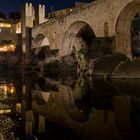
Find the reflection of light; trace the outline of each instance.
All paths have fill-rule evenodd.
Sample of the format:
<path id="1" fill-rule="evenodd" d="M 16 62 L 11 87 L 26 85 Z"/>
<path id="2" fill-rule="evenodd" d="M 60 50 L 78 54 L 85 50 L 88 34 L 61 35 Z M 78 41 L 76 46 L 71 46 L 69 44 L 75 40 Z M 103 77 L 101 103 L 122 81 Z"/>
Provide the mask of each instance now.
<path id="1" fill-rule="evenodd" d="M 13 83 L 8 84 L 4 83 L 5 84 L 1 85 L 0 89 L 2 90 L 3 94 L 7 95 L 7 93 L 12 95 L 15 91 L 15 87 L 14 87 Z"/>
<path id="2" fill-rule="evenodd" d="M 0 109 L 0 114 L 6 114 L 11 113 L 11 109 Z"/>
<path id="3" fill-rule="evenodd" d="M 4 84 L 3 89 L 4 94 L 8 93 L 7 92 L 7 86 L 5 85 Z"/>
<path id="4" fill-rule="evenodd" d="M 11 86 L 10 89 L 9 89 L 11 94 L 13 94 L 15 90 L 14 86 Z"/>
<path id="5" fill-rule="evenodd" d="M 11 110 L 9 105 L 5 104 L 0 104 L 0 114 L 4 114 L 11 113 Z"/>
<path id="6" fill-rule="evenodd" d="M 45 92 L 41 91 L 41 94 L 44 100 L 47 102 L 49 101 L 50 93 L 51 92 Z"/>
<path id="7" fill-rule="evenodd" d="M 16 106 L 16 111 L 20 113 L 21 113 L 21 103 L 17 103 Z"/>

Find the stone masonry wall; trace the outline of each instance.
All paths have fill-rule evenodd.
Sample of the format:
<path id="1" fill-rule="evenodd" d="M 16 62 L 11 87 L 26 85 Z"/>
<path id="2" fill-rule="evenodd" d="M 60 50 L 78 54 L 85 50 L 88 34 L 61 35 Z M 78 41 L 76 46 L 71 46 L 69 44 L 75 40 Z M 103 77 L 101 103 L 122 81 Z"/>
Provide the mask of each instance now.
<path id="1" fill-rule="evenodd" d="M 63 49 L 66 47 L 68 51 L 68 49 L 67 46 L 64 46 L 63 45 L 64 40 L 66 32 L 70 32 L 76 34 L 78 33 L 78 29 L 76 32 L 72 30 L 69 30 L 71 25 L 80 21 L 84 22 L 90 26 L 94 32 L 97 38 L 98 37 L 102 37 L 106 36 L 111 37 L 116 36 L 116 26 L 118 18 L 125 7 L 130 4 L 134 2 L 134 0 L 100 0 L 93 2 L 79 8 L 77 8 L 70 13 L 68 13 L 65 15 L 54 18 L 33 28 L 32 33 L 32 37 L 34 38 L 40 33 L 44 33 L 48 38 L 50 43 L 50 47 L 53 49 L 59 49 L 61 53 L 59 54 L 61 55 L 65 55 L 65 52 L 63 52 Z M 118 47 L 117 45 L 114 49 L 114 51 L 118 51 L 122 53 L 126 53 L 124 48 L 122 51 L 120 51 L 116 48 Z M 133 9 L 129 9 L 132 10 L 133 12 Z M 121 46 L 124 47 L 126 46 Z M 135 0 L 137 1 L 139 0 Z"/>

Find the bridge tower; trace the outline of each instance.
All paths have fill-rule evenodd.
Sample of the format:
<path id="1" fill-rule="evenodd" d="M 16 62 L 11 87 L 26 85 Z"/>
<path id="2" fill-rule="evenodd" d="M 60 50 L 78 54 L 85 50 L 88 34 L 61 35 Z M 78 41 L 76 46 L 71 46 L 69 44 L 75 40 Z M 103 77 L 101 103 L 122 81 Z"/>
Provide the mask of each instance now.
<path id="1" fill-rule="evenodd" d="M 23 58 L 23 62 L 26 64 L 30 63 L 31 57 L 31 50 L 30 52 L 31 48 L 31 29 L 34 25 L 35 19 L 35 11 L 33 5 L 30 3 L 25 3 L 25 4 L 22 9 L 21 14 L 21 18 L 22 34 L 22 44 Z"/>
<path id="2" fill-rule="evenodd" d="M 44 22 L 45 20 L 45 5 L 43 5 L 39 4 L 36 11 L 35 18 L 37 23 L 35 24 L 40 24 Z"/>
<path id="3" fill-rule="evenodd" d="M 22 33 L 22 44 L 23 60 L 24 64 L 28 64 L 30 63 L 32 58 L 31 53 L 31 39 L 32 41 L 31 29 L 36 25 L 43 23 L 45 20 L 45 5 L 43 5 L 39 4 L 37 8 L 33 8 L 35 7 L 31 4 L 33 3 L 25 3 L 25 4 L 22 9 L 21 13 L 21 17 Z"/>

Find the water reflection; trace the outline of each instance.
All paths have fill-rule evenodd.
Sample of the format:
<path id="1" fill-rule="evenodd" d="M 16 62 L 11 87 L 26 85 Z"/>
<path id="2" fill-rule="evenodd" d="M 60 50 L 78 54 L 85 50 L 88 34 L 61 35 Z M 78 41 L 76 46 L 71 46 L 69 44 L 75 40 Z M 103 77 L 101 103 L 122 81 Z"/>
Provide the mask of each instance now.
<path id="1" fill-rule="evenodd" d="M 40 77 L 29 74 L 25 76 L 24 74 L 11 75 L 4 78 L 0 81 L 0 109 L 4 111 L 0 111 L 0 139 L 13 140 L 13 139 L 22 140 L 28 140 L 32 139 L 45 140 L 45 139 L 52 140 L 58 140 L 56 139 L 67 140 L 75 139 L 84 140 L 120 140 L 124 139 L 131 140 L 138 140 L 140 137 L 139 133 L 140 131 L 140 108 L 139 85 L 139 79 L 118 79 L 107 80 L 99 78 L 87 77 L 83 76 L 82 74 L 77 76 L 76 74 L 66 74 L 62 73 L 56 75 Z"/>
<path id="2" fill-rule="evenodd" d="M 130 80 L 116 80 L 108 81 L 99 78 L 95 79 L 87 78 L 80 76 L 79 77 L 74 87 L 69 86 L 64 84 L 60 81 L 56 81 L 46 78 L 44 79 L 46 84 L 48 83 L 56 86 L 58 90 L 56 91 L 52 89 L 48 91 L 44 91 L 38 90 L 40 91 L 33 90 L 33 96 L 32 106 L 34 110 L 46 118 L 50 121 L 60 125 L 61 126 L 68 129 L 73 133 L 77 135 L 81 138 L 88 140 L 99 139 L 106 140 L 106 139 L 110 140 L 114 139 L 118 140 L 123 139 L 139 139 L 139 119 L 140 115 L 139 108 L 139 100 L 138 93 L 133 91 L 132 87 L 135 89 L 134 85 L 139 86 L 139 80 L 132 79 Z M 127 83 L 127 88 L 124 86 L 124 88 L 122 87 Z"/>

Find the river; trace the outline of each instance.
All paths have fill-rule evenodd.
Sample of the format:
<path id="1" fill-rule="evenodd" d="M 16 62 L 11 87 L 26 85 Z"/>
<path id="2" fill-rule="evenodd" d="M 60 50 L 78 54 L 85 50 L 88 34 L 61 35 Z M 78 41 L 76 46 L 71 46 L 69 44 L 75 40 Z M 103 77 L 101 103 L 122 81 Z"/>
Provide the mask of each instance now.
<path id="1" fill-rule="evenodd" d="M 41 76 L 34 73 L 21 73 L 18 68 L 13 68 L 1 67 L 0 72 L 0 140 L 59 140 L 57 139 L 66 140 L 71 140 L 73 139 L 80 140 L 139 140 L 140 138 L 140 79 L 106 79 L 99 77 L 85 77 L 84 74 L 78 74 L 68 71 L 55 72 L 54 74 Z"/>

